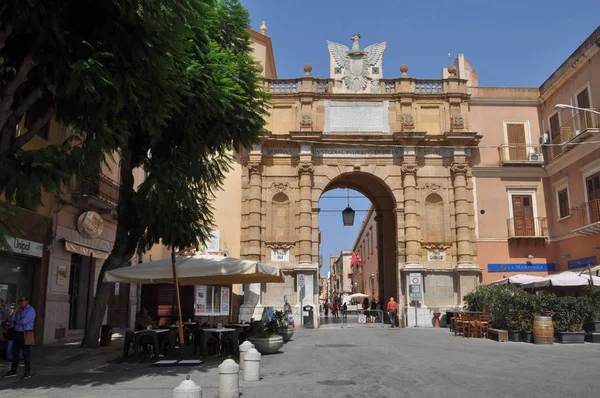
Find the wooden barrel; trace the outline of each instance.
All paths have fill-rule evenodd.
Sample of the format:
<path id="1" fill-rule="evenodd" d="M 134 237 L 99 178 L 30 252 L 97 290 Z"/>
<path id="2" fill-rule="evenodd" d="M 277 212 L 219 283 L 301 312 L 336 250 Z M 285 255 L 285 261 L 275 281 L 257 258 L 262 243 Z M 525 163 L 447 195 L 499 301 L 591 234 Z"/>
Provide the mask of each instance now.
<path id="1" fill-rule="evenodd" d="M 554 329 L 551 317 L 547 316 L 535 316 L 533 324 L 533 332 L 534 342 L 537 344 L 552 344 L 554 337 Z"/>

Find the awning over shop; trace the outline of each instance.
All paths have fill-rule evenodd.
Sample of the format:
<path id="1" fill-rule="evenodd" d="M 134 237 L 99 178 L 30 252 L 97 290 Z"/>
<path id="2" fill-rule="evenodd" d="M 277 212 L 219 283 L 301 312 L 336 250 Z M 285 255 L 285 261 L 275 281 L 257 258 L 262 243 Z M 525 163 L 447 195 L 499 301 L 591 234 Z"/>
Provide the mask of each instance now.
<path id="1" fill-rule="evenodd" d="M 94 247 L 65 239 L 65 250 L 74 253 L 89 257 L 90 255 L 94 258 L 101 259 L 105 259 L 111 254 L 107 251 Z"/>

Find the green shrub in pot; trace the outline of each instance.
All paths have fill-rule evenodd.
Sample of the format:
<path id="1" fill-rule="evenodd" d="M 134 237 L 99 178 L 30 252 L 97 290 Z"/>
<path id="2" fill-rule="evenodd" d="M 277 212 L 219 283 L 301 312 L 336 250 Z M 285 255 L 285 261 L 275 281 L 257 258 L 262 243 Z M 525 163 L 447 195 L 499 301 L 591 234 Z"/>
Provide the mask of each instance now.
<path id="1" fill-rule="evenodd" d="M 569 296 L 558 297 L 556 301 L 556 305 L 554 313 L 552 316 L 553 320 L 554 328 L 556 332 L 579 332 L 583 331 L 583 325 L 588 315 L 590 301 L 588 297 L 584 296 L 577 297 Z"/>

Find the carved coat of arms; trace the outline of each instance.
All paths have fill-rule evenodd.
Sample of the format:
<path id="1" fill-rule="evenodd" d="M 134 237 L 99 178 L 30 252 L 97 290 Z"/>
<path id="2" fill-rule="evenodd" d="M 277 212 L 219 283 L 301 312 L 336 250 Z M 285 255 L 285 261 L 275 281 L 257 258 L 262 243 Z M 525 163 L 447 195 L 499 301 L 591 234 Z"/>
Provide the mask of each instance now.
<path id="1" fill-rule="evenodd" d="M 353 45 L 351 51 L 343 44 L 327 41 L 328 48 L 334 59 L 338 67 L 343 68 L 343 79 L 347 88 L 354 92 L 364 90 L 369 79 L 369 68 L 376 64 L 382 56 L 386 47 L 386 42 L 379 43 L 371 45 L 362 50 L 359 47 L 360 34 L 356 33 L 352 36 Z"/>

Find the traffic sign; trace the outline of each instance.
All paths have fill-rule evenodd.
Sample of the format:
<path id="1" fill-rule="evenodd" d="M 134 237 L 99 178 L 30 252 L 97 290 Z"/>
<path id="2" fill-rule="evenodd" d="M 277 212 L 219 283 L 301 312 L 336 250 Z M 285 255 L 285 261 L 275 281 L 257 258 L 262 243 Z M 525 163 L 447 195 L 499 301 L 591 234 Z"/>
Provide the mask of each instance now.
<path id="1" fill-rule="evenodd" d="M 421 287 L 422 281 L 422 274 L 418 273 L 409 273 L 409 297 L 410 301 L 415 301 L 419 302 L 422 301 L 422 291 Z"/>
<path id="2" fill-rule="evenodd" d="M 410 284 L 415 285 L 420 285 L 422 280 L 422 274 L 420 273 L 410 273 L 409 276 Z"/>
<path id="3" fill-rule="evenodd" d="M 298 283 L 301 288 L 305 286 L 305 275 L 303 274 L 299 274 L 298 279 Z"/>

